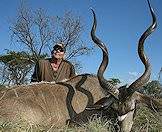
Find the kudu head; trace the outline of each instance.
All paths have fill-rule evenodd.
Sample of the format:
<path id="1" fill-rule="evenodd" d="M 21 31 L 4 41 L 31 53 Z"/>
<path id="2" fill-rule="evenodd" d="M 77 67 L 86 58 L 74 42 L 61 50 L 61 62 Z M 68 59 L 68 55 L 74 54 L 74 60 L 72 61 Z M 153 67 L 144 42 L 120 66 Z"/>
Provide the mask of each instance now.
<path id="1" fill-rule="evenodd" d="M 133 123 L 133 119 L 134 113 L 136 106 L 136 101 L 138 97 L 135 95 L 133 94 L 149 81 L 151 73 L 151 65 L 150 65 L 148 57 L 145 55 L 144 50 L 144 43 L 147 37 L 155 30 L 157 26 L 156 17 L 152 8 L 150 4 L 149 0 L 147 0 L 151 14 L 152 18 L 152 23 L 149 27 L 141 36 L 138 43 L 138 54 L 141 61 L 144 64 L 145 68 L 144 73 L 128 87 L 126 86 L 128 85 L 123 86 L 118 89 L 119 91 L 118 95 L 117 95 L 114 96 L 110 91 L 111 96 L 103 98 L 94 104 L 90 109 L 108 110 L 112 103 L 113 105 L 114 103 L 114 98 L 112 98 L 113 96 L 117 98 L 118 104 L 117 109 L 119 117 L 118 119 L 122 122 L 121 125 L 121 131 L 130 131 Z M 102 62 L 98 72 L 98 77 L 101 87 L 106 90 L 106 89 L 111 91 L 111 88 L 113 89 L 117 89 L 115 87 L 110 87 L 105 79 L 104 80 L 103 74 L 105 69 L 104 65 L 106 65 L 108 61 L 104 61 L 106 62 Z M 93 27 L 91 33 L 92 39 L 99 47 L 99 44 L 103 52 L 103 57 L 108 57 L 108 55 L 107 50 L 103 49 L 103 47 L 106 48 L 100 40 L 96 38 L 95 34 L 96 26 L 96 20 L 94 11 L 93 10 L 94 22 Z M 123 120 L 123 119 L 125 119 L 127 120 Z M 128 123 L 129 121 L 130 123 L 130 124 Z"/>
<path id="2" fill-rule="evenodd" d="M 154 31 L 157 26 L 156 17 L 152 8 L 150 4 L 149 0 L 147 0 L 151 14 L 152 18 L 152 23 L 149 27 L 141 36 L 138 43 L 138 54 L 140 59 L 144 65 L 145 66 L 145 70 L 143 74 L 128 87 L 126 86 L 128 85 L 123 86 L 118 89 L 120 93 L 116 92 L 115 97 L 118 98 L 118 101 L 121 102 L 125 101 L 130 96 L 136 91 L 148 82 L 150 78 L 151 72 L 151 65 L 150 65 L 148 57 L 145 55 L 144 50 L 144 43 L 146 38 Z M 103 74 L 105 70 L 108 63 L 108 54 L 106 46 L 95 36 L 95 32 L 97 23 L 95 13 L 92 9 L 94 18 L 93 26 L 91 32 L 91 36 L 93 41 L 102 49 L 103 53 L 103 60 L 98 71 L 98 77 L 100 84 L 103 89 L 107 90 L 107 92 L 113 95 L 115 94 L 111 91 L 116 91 L 117 88 L 114 86 L 113 86 L 104 79 Z M 104 102 L 106 103 L 104 104 L 110 104 L 108 103 Z M 104 100 L 107 101 L 109 100 Z M 103 100 L 102 102 L 104 103 Z"/>
<path id="3" fill-rule="evenodd" d="M 135 81 L 128 87 L 126 85 L 121 87 L 118 90 L 118 88 L 114 86 L 105 79 L 103 75 L 105 71 L 108 64 L 108 51 L 104 43 L 99 39 L 95 35 L 97 23 L 95 12 L 92 10 L 94 20 L 91 32 L 91 37 L 94 43 L 101 49 L 103 54 L 103 58 L 97 73 L 97 76 L 101 87 L 110 95 L 103 98 L 96 102 L 93 106 L 89 107 L 89 106 L 82 112 L 77 115 L 72 121 L 77 122 L 79 122 L 83 119 L 79 118 L 82 117 L 86 118 L 90 115 L 96 114 L 97 113 L 101 113 L 107 111 L 109 111 L 115 101 L 116 103 L 114 104 L 117 104 L 114 109 L 115 110 L 114 112 L 121 116 L 128 113 L 131 118 L 131 123 L 132 123 L 133 116 L 135 108 L 135 98 L 137 97 L 132 96 L 138 89 L 147 83 L 150 77 L 151 73 L 151 67 L 148 59 L 144 52 L 144 44 L 145 40 L 155 29 L 157 25 L 156 18 L 153 10 L 148 0 L 147 0 L 153 21 L 150 27 L 144 32 L 139 40 L 138 45 L 138 54 L 140 59 L 144 65 L 145 66 L 145 70 L 143 74 Z M 125 128 L 125 129 L 130 130 L 132 125 L 133 124 L 130 124 L 129 128 Z M 107 112 L 110 114 L 112 113 Z M 127 126 L 126 124 L 124 127 Z"/>

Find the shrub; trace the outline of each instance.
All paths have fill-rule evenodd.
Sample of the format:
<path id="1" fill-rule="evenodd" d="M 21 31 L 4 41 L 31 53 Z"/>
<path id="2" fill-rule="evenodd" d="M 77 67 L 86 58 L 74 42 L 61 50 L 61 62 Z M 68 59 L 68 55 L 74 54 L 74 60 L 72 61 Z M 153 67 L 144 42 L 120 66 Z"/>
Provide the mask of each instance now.
<path id="1" fill-rule="evenodd" d="M 134 132 L 161 132 L 162 130 L 162 119 L 161 119 L 162 117 L 159 116 L 159 113 L 152 112 L 151 110 L 145 107 L 141 107 L 141 108 L 137 110 L 136 115 L 134 119 L 133 129 L 131 130 Z"/>

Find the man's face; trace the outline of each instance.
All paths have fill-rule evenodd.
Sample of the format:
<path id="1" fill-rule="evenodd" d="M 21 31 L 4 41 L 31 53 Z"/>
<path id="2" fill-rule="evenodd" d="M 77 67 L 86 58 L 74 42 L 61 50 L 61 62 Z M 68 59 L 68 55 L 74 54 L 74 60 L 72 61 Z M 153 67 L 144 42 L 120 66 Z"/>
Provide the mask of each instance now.
<path id="1" fill-rule="evenodd" d="M 58 44 L 54 46 L 53 50 L 51 55 L 53 55 L 51 56 L 58 59 L 62 59 L 64 57 L 65 53 L 65 51 L 62 45 L 63 44 Z"/>

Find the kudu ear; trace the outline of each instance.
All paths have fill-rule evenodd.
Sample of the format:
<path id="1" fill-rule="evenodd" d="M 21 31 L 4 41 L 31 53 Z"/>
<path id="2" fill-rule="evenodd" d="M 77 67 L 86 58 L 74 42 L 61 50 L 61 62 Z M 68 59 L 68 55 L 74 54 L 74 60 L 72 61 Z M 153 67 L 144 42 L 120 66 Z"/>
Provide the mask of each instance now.
<path id="1" fill-rule="evenodd" d="M 112 96 L 108 96 L 110 97 L 105 97 L 96 102 L 94 105 L 87 107 L 86 106 L 86 110 L 104 110 L 109 108 L 116 100 L 116 98 Z"/>

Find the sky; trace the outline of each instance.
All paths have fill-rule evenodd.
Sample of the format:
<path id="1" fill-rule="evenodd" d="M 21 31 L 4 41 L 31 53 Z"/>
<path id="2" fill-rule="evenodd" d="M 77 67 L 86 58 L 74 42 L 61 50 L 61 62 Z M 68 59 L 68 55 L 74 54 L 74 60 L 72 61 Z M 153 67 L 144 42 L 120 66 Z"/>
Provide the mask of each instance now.
<path id="1" fill-rule="evenodd" d="M 151 23 L 152 21 L 147 2 L 146 0 L 27 0 L 27 4 L 33 9 L 42 8 L 46 10 L 49 15 L 63 15 L 65 11 L 69 10 L 79 15 L 83 18 L 85 27 L 81 37 L 82 40 L 88 44 L 93 45 L 93 43 L 90 37 L 90 32 L 93 19 L 91 14 L 90 8 L 94 8 L 97 18 L 97 28 L 96 35 L 105 43 L 108 48 L 109 52 L 109 59 L 110 59 L 108 67 L 104 75 L 106 79 L 113 78 L 119 78 L 123 84 L 130 83 L 139 77 L 143 73 L 144 69 L 143 65 L 139 59 L 137 52 L 137 47 L 138 41 L 141 35 L 147 28 Z M 150 0 L 151 4 L 154 9 L 157 18 L 158 26 L 155 32 L 153 32 L 145 42 L 145 51 L 150 60 L 152 67 L 152 71 L 151 80 L 158 79 L 158 73 L 162 66 L 162 0 Z M 10 33 L 9 28 L 10 24 L 9 19 L 16 17 L 17 10 L 20 4 L 20 0 L 1 0 L 0 3 L 0 54 L 4 54 L 6 49 L 16 49 L 12 43 L 10 37 Z M 102 54 L 101 50 L 96 47 L 94 51 L 91 55 L 87 56 L 80 57 L 79 59 L 82 63 L 83 68 L 81 73 L 89 73 L 96 74 L 100 63 L 101 62 Z"/>

